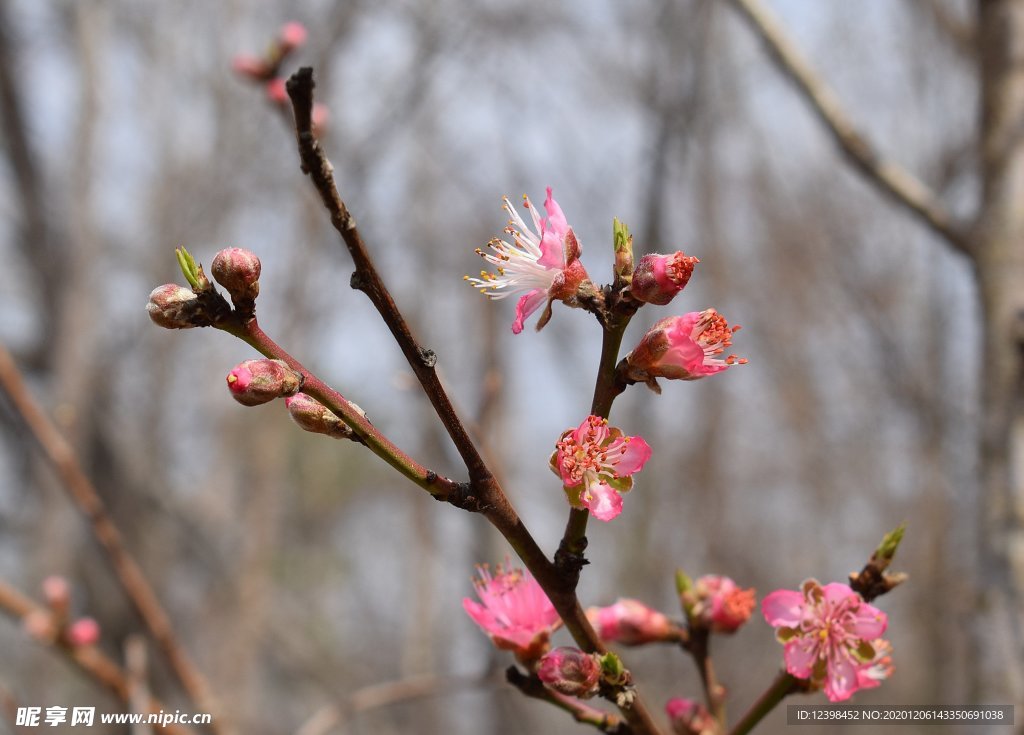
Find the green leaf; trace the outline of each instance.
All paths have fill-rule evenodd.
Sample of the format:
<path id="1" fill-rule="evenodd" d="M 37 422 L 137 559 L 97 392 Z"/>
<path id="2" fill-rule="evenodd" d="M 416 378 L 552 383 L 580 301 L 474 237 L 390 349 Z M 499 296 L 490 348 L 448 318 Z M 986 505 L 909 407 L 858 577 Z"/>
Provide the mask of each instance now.
<path id="1" fill-rule="evenodd" d="M 185 278 L 194 289 L 199 287 L 198 267 L 192 255 L 182 246 L 175 250 L 176 255 L 179 266 Z"/>

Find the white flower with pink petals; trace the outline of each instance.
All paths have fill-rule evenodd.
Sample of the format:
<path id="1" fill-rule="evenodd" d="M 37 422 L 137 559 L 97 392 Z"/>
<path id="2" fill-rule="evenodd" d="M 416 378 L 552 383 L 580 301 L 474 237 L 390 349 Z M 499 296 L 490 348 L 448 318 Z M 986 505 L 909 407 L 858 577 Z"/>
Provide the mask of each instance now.
<path id="1" fill-rule="evenodd" d="M 468 598 L 463 598 L 463 608 L 499 649 L 514 651 L 519 660 L 526 662 L 536 660 L 548 650 L 551 633 L 561 625 L 559 615 L 543 590 L 534 578 L 525 570 L 509 567 L 499 566 L 493 575 L 487 565 L 478 566 L 479 577 L 473 581 L 480 603 Z"/>
<path id="2" fill-rule="evenodd" d="M 630 490 L 633 484 L 632 475 L 641 470 L 652 453 L 650 446 L 639 436 L 625 436 L 620 429 L 609 427 L 607 420 L 591 414 L 575 429 L 570 429 L 562 434 L 550 459 L 551 469 L 560 476 L 570 505 L 576 508 L 587 508 L 594 517 L 607 522 L 618 516 L 622 508 L 622 494 Z"/>
<path id="3" fill-rule="evenodd" d="M 762 608 L 766 621 L 775 628 L 778 640 L 784 644 L 784 658 L 787 672 L 796 678 L 808 680 L 816 686 L 823 686 L 828 699 L 834 702 L 847 700 L 857 689 L 873 686 L 888 674 L 887 650 L 879 640 L 887 626 L 887 615 L 864 600 L 847 584 L 833 583 L 822 586 L 815 580 L 807 580 L 800 590 L 777 590 L 764 597 Z"/>
<path id="4" fill-rule="evenodd" d="M 536 327 L 541 330 L 550 318 L 552 301 L 558 300 L 572 305 L 582 286 L 590 281 L 580 260 L 581 248 L 579 242 L 548 186 L 544 206 L 548 216 L 542 218 L 527 196 L 523 197 L 524 207 L 532 214 L 533 230 L 529 228 L 507 197 L 503 198 L 504 208 L 511 218 L 504 231 L 513 237 L 512 243 L 497 238 L 488 243 L 492 253 L 477 249 L 477 253 L 495 268 L 495 272 L 481 271 L 479 277 L 464 278 L 487 297 L 498 300 L 522 293 L 516 307 L 516 315 L 512 328 L 516 335 L 523 330 L 524 320 L 544 304 L 545 308 Z"/>

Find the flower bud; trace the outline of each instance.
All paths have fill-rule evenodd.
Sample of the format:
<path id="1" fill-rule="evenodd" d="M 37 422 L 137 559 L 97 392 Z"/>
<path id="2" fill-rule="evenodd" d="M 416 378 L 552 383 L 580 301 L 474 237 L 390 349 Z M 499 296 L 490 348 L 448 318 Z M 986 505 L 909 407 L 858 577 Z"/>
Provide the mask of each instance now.
<path id="1" fill-rule="evenodd" d="M 76 647 L 81 647 L 93 645 L 99 641 L 101 631 L 99 624 L 93 618 L 86 617 L 77 620 L 68 627 L 65 632 L 65 637 L 69 645 Z"/>
<path id="2" fill-rule="evenodd" d="M 280 397 L 292 396 L 300 390 L 304 379 L 302 374 L 293 370 L 282 360 L 269 359 L 246 360 L 235 367 L 227 376 L 226 380 L 233 397 L 240 403 L 247 406 L 254 406 L 266 403 Z"/>
<path id="3" fill-rule="evenodd" d="M 329 110 L 326 105 L 319 103 L 314 103 L 311 113 L 311 124 L 314 134 L 318 136 L 324 132 L 329 124 L 330 116 Z"/>
<path id="4" fill-rule="evenodd" d="M 296 21 L 292 21 L 283 25 L 279 31 L 278 38 L 279 50 L 282 56 L 291 52 L 304 44 L 308 36 L 308 32 L 304 25 Z"/>
<path id="5" fill-rule="evenodd" d="M 613 222 L 613 241 L 615 262 L 614 263 L 614 273 L 616 285 L 628 285 L 633 277 L 634 267 L 633 239 L 626 225 L 615 218 Z"/>
<path id="6" fill-rule="evenodd" d="M 192 290 L 175 284 L 166 284 L 156 288 L 151 292 L 146 309 L 152 321 L 159 326 L 169 329 L 184 329 L 194 327 L 193 319 L 196 314 L 199 304 L 198 299 Z"/>
<path id="7" fill-rule="evenodd" d="M 692 588 L 682 593 L 682 601 L 691 621 L 717 633 L 731 634 L 744 624 L 749 618 L 756 605 L 756 594 L 753 588 L 742 589 L 730 578 L 717 575 L 706 575 L 697 579 Z"/>
<path id="8" fill-rule="evenodd" d="M 597 657 L 572 647 L 559 647 L 544 655 L 540 660 L 537 670 L 538 677 L 547 686 L 555 691 L 570 696 L 588 698 L 597 693 L 601 674 L 601 666 Z"/>
<path id="9" fill-rule="evenodd" d="M 629 647 L 673 638 L 675 628 L 669 619 L 662 613 L 649 607 L 635 599 L 621 598 L 612 606 L 600 608 L 594 607 L 586 611 L 587 616 L 604 642 L 616 642 Z"/>
<path id="10" fill-rule="evenodd" d="M 351 428 L 340 418 L 324 405 L 307 394 L 300 392 L 284 400 L 291 417 L 299 427 L 306 431 L 323 434 L 340 439 L 346 438 L 352 439 L 354 434 Z"/>
<path id="11" fill-rule="evenodd" d="M 687 284 L 692 274 L 695 264 L 700 261 L 695 257 L 687 256 L 680 250 L 671 255 L 651 254 L 642 256 L 634 270 L 629 292 L 638 301 L 659 305 L 668 304 Z"/>
<path id="12" fill-rule="evenodd" d="M 216 254 L 211 266 L 211 271 L 216 281 L 226 289 L 230 295 L 233 302 L 237 305 L 241 302 L 251 302 L 258 296 L 261 265 L 259 258 L 251 252 L 241 248 L 234 247 L 222 250 Z"/>
<path id="13" fill-rule="evenodd" d="M 676 697 L 669 700 L 665 708 L 669 718 L 673 733 L 677 735 L 710 735 L 717 732 L 714 720 L 704 706 L 690 699 Z"/>
<path id="14" fill-rule="evenodd" d="M 232 60 L 232 68 L 238 74 L 256 81 L 263 81 L 269 78 L 272 72 L 265 60 L 253 56 L 245 55 L 237 55 Z"/>
<path id="15" fill-rule="evenodd" d="M 41 585 L 44 599 L 47 605 L 55 615 L 61 618 L 66 617 L 69 609 L 71 596 L 70 587 L 67 581 L 64 577 L 57 575 L 52 575 L 45 578 Z"/>

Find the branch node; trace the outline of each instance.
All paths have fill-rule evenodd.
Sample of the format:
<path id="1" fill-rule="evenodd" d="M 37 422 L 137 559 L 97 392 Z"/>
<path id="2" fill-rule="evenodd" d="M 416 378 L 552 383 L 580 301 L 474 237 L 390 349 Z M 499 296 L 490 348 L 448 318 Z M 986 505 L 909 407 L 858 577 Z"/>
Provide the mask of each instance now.
<path id="1" fill-rule="evenodd" d="M 434 368 L 437 362 L 437 357 L 435 352 L 430 349 L 420 347 L 418 349 L 418 353 L 420 361 L 426 368 Z"/>

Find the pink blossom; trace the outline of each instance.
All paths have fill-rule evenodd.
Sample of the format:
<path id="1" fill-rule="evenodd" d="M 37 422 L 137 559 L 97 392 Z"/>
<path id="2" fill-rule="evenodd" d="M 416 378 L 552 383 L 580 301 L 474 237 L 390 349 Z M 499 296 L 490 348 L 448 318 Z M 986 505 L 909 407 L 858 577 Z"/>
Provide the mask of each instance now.
<path id="1" fill-rule="evenodd" d="M 718 633 L 733 633 L 747 621 L 756 606 L 756 594 L 753 588 L 741 589 L 731 578 L 717 575 L 706 575 L 697 579 L 692 590 L 684 594 L 694 598 L 689 615 L 698 619 L 711 630 Z"/>
<path id="2" fill-rule="evenodd" d="M 665 709 L 670 721 L 673 732 L 677 735 L 700 735 L 717 732 L 714 720 L 705 707 L 691 699 L 675 697 L 670 699 L 666 704 Z"/>
<path id="3" fill-rule="evenodd" d="M 762 608 L 766 621 L 775 628 L 778 640 L 784 644 L 784 657 L 788 673 L 800 679 L 808 679 L 816 686 L 824 685 L 825 695 L 833 702 L 846 700 L 869 679 L 880 672 L 870 667 L 881 664 L 876 643 L 887 627 L 887 615 L 865 601 L 846 584 L 832 583 L 822 586 L 814 579 L 804 582 L 801 590 L 776 590 L 763 599 Z"/>
<path id="4" fill-rule="evenodd" d="M 538 677 L 547 687 L 566 695 L 587 699 L 597 693 L 601 676 L 601 666 L 597 656 L 586 653 L 574 647 L 559 647 L 547 653 L 541 658 L 536 671 Z"/>
<path id="5" fill-rule="evenodd" d="M 732 355 L 721 357 L 732 342 L 732 335 L 740 329 L 738 325 L 730 327 L 727 321 L 714 309 L 708 309 L 701 312 L 691 312 L 681 316 L 673 316 L 660 320 L 647 332 L 638 345 L 626 358 L 629 377 L 638 382 L 653 383 L 654 378 L 661 377 L 671 379 L 694 380 L 723 371 L 735 364 L 746 364 L 746 360 Z"/>
<path id="6" fill-rule="evenodd" d="M 629 491 L 633 484 L 632 475 L 641 470 L 653 451 L 643 438 L 638 436 L 624 436 L 620 429 L 609 427 L 606 419 L 591 414 L 575 429 L 566 430 L 559 439 L 550 460 L 551 469 L 561 477 L 570 505 L 576 508 L 587 508 L 598 520 L 609 521 L 618 516 L 622 508 L 622 493 Z"/>
<path id="7" fill-rule="evenodd" d="M 545 309 L 536 328 L 541 329 L 550 317 L 551 305 L 556 299 L 573 306 L 581 290 L 594 289 L 580 260 L 581 248 L 579 242 L 548 187 L 544 206 L 548 216 L 542 219 L 529 199 L 524 196 L 524 206 L 531 213 L 534 227 L 532 231 L 504 196 L 504 208 L 511 218 L 504 232 L 513 236 L 513 243 L 495 238 L 488 245 L 494 253 L 476 252 L 495 268 L 495 274 L 482 270 L 479 278 L 466 276 L 466 280 L 488 297 L 498 300 L 521 292 L 512 329 L 515 334 L 522 332 L 525 319 L 545 304 Z"/>
<path id="8" fill-rule="evenodd" d="M 265 88 L 265 93 L 270 101 L 278 105 L 285 105 L 289 102 L 289 98 L 287 92 L 285 79 L 281 77 L 275 77 L 267 81 Z"/>
<path id="9" fill-rule="evenodd" d="M 634 599 L 622 598 L 611 606 L 589 608 L 586 612 L 588 618 L 604 642 L 615 642 L 629 646 L 638 645 L 670 639 L 676 629 L 666 615 Z"/>
<path id="10" fill-rule="evenodd" d="M 671 255 L 653 254 L 644 255 L 636 265 L 629 288 L 630 294 L 638 301 L 660 305 L 668 304 L 688 283 L 695 266 L 699 261 L 696 257 L 688 256 L 680 250 Z"/>
<path id="11" fill-rule="evenodd" d="M 530 574 L 522 569 L 508 567 L 507 561 L 505 567 L 499 566 L 493 576 L 486 564 L 478 567 L 479 577 L 473 582 L 480 603 L 464 597 L 463 604 L 465 611 L 490 638 L 499 649 L 512 650 L 521 661 L 533 661 L 540 657 L 548 648 L 551 633 L 562 624 L 556 610 L 540 586 Z"/>

